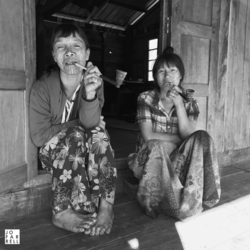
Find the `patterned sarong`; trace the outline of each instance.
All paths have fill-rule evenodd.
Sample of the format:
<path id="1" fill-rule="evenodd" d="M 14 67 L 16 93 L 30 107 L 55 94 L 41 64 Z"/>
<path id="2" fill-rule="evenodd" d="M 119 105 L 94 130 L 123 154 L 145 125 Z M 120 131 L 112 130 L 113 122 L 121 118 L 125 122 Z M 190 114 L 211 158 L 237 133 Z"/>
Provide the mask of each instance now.
<path id="1" fill-rule="evenodd" d="M 173 144 L 164 141 L 156 140 L 151 140 L 145 143 L 138 153 L 129 155 L 128 160 L 128 164 L 133 171 L 136 177 L 140 179 L 137 197 L 146 214 L 154 218 L 160 213 L 167 215 L 172 216 L 181 220 L 199 213 L 203 210 L 203 205 L 211 207 L 215 205 L 219 201 L 221 192 L 219 171 L 217 159 L 217 155 L 215 150 L 213 141 L 209 134 L 205 131 L 196 131 L 185 140 L 178 148 Z"/>
<path id="2" fill-rule="evenodd" d="M 97 127 L 86 130 L 80 127 L 73 127 L 63 130 L 46 143 L 40 150 L 40 157 L 43 167 L 52 173 L 53 177 L 52 190 L 52 207 L 53 213 L 58 213 L 70 208 L 80 213 L 93 212 L 98 208 L 100 197 L 105 198 L 109 203 L 113 204 L 115 195 L 115 186 L 117 175 L 116 168 L 114 168 L 114 155 L 107 134 L 101 128 Z"/>

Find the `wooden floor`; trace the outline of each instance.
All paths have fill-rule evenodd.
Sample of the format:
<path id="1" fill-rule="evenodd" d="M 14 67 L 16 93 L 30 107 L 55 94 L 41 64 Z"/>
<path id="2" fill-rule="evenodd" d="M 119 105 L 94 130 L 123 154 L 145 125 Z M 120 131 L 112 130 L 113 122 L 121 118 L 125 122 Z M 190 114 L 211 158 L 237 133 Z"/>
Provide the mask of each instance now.
<path id="1" fill-rule="evenodd" d="M 110 140 L 113 150 L 114 148 L 115 154 L 115 158 L 117 159 L 121 158 L 125 158 L 131 153 L 135 152 L 135 148 L 138 134 L 139 130 L 137 125 L 136 124 L 132 124 L 121 120 L 107 119 L 107 129 L 110 136 Z"/>
<path id="2" fill-rule="evenodd" d="M 225 168 L 221 172 L 221 177 L 222 195 L 220 203 L 215 207 L 205 211 L 200 215 L 190 220 L 192 222 L 180 222 L 170 217 L 161 215 L 154 220 L 143 214 L 137 201 L 133 200 L 129 200 L 125 194 L 118 195 L 116 201 L 114 209 L 115 215 L 112 232 L 108 235 L 91 237 L 87 236 L 82 233 L 73 233 L 54 227 L 51 223 L 51 211 L 46 211 L 31 215 L 28 217 L 15 220 L 7 220 L 0 223 L 0 250 L 14 249 L 23 250 L 21 249 L 37 250 L 61 250 L 65 249 L 72 250 L 80 250 L 86 249 L 90 250 L 102 249 L 113 250 L 132 249 L 129 245 L 129 241 L 135 239 L 139 241 L 139 249 L 158 250 L 173 250 L 190 249 L 194 250 L 207 249 L 225 250 L 236 249 L 246 250 L 250 248 L 249 241 L 250 223 L 245 223 L 244 227 L 236 223 L 242 223 L 242 217 L 246 216 L 246 221 L 250 217 L 250 213 L 241 216 L 241 221 L 238 222 L 237 214 L 230 214 L 227 219 L 234 222 L 230 229 L 230 235 L 225 238 L 225 233 L 228 229 L 228 223 L 222 222 L 220 224 L 221 233 L 224 237 L 219 238 L 217 234 L 216 239 L 209 237 L 209 231 L 204 239 L 209 239 L 209 244 L 204 241 L 203 245 L 195 245 L 191 248 L 187 248 L 193 242 L 196 237 L 186 237 L 185 231 L 190 233 L 194 236 L 198 233 L 205 232 L 202 227 L 207 227 L 206 223 L 198 226 L 194 228 L 195 223 L 198 223 L 200 218 L 204 218 L 208 212 L 216 214 L 219 208 L 227 215 L 227 205 L 231 203 L 233 208 L 239 197 L 249 197 L 250 191 L 250 163 L 248 162 Z M 4 245 L 4 229 L 20 229 L 20 245 Z M 240 239 L 235 240 L 235 236 L 232 232 L 233 228 L 244 229 L 246 233 L 242 232 Z M 210 229 L 213 225 L 213 217 L 215 228 L 218 232 L 218 216 L 209 216 Z M 192 242 L 187 242 L 189 238 Z M 213 235 L 212 229 L 210 234 Z"/>
<path id="3" fill-rule="evenodd" d="M 86 249 L 91 250 L 103 249 L 112 250 L 132 249 L 129 244 L 130 240 L 139 242 L 139 248 L 133 249 L 164 250 L 204 250 L 212 249 L 215 250 L 245 250 L 250 249 L 250 245 L 248 237 L 250 234 L 250 223 L 242 224 L 246 215 L 245 223 L 250 216 L 250 212 L 245 215 L 243 211 L 240 219 L 230 208 L 235 207 L 238 202 L 243 208 L 245 203 L 240 200 L 244 197 L 249 200 L 250 207 L 250 162 L 247 162 L 221 169 L 221 177 L 222 195 L 221 200 L 217 206 L 211 209 L 205 209 L 202 214 L 185 222 L 180 222 L 171 217 L 160 215 L 157 219 L 153 220 L 144 214 L 136 200 L 130 200 L 127 195 L 121 192 L 117 195 L 114 208 L 115 217 L 111 234 L 102 236 L 87 236 L 82 233 L 73 233 L 54 227 L 51 223 L 51 212 L 50 210 L 37 213 L 23 218 L 11 220 L 0 221 L 0 250 L 10 249 L 43 250 L 61 250 L 65 249 L 70 250 L 82 250 Z M 135 151 L 135 146 L 138 133 L 138 129 L 134 124 L 118 121 L 117 123 L 110 119 L 107 123 L 107 128 L 110 135 L 112 147 L 115 151 L 115 157 L 117 162 L 118 170 L 118 182 L 122 182 L 122 178 L 119 177 L 119 172 L 122 177 L 131 175 L 125 167 L 128 154 Z M 4 229 L 20 229 L 20 245 L 5 245 L 4 240 Z M 229 227 L 228 222 L 220 220 L 225 211 L 226 216 L 229 210 L 234 219 L 233 229 Z M 214 224 L 214 229 L 218 228 L 218 222 L 223 236 L 214 235 L 218 231 L 212 229 Z M 122 183 L 118 183 L 119 190 L 123 189 Z M 208 216 L 209 222 L 206 221 Z M 206 231 L 209 227 L 210 231 Z"/>

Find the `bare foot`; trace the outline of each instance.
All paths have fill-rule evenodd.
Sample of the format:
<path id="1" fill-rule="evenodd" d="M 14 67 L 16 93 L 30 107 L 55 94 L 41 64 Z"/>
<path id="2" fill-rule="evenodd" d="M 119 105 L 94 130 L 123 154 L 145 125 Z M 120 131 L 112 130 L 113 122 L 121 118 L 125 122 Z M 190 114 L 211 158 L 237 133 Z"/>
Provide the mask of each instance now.
<path id="1" fill-rule="evenodd" d="M 98 235 L 102 235 L 106 232 L 108 234 L 109 234 L 111 230 L 114 217 L 113 209 L 113 205 L 106 201 L 105 199 L 101 198 L 100 205 L 98 210 L 97 221 L 95 225 L 91 227 L 90 234 L 91 236 Z"/>
<path id="2" fill-rule="evenodd" d="M 71 209 L 68 209 L 64 211 L 52 216 L 52 223 L 56 226 L 63 229 L 73 232 L 87 232 L 87 235 L 91 227 L 95 224 L 97 219 L 96 218 L 97 214 L 95 213 L 93 214 L 83 215 L 76 212 Z"/>

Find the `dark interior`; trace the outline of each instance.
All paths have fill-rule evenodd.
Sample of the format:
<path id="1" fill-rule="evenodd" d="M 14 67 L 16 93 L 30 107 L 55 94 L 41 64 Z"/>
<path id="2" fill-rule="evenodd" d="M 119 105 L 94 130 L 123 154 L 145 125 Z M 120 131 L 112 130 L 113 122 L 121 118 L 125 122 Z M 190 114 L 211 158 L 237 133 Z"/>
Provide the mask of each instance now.
<path id="1" fill-rule="evenodd" d="M 54 63 L 51 55 L 50 44 L 50 37 L 53 29 L 58 23 L 72 22 L 77 24 L 83 28 L 89 40 L 91 52 L 90 59 L 100 70 L 102 74 L 114 80 L 116 76 L 116 68 L 127 72 L 126 78 L 119 89 L 107 82 L 104 83 L 105 104 L 103 108 L 103 112 L 109 133 L 110 133 L 113 147 L 116 153 L 116 157 L 127 157 L 127 154 L 134 151 L 138 129 L 135 123 L 136 105 L 137 98 L 140 93 L 153 88 L 152 81 L 148 81 L 148 40 L 160 37 L 159 36 L 160 4 L 158 0 L 139 0 L 135 1 L 127 0 L 103 1 L 97 0 L 87 0 L 83 1 L 77 0 L 70 1 L 60 0 L 54 1 L 36 0 L 37 36 L 37 78 L 45 71 L 47 67 Z"/>

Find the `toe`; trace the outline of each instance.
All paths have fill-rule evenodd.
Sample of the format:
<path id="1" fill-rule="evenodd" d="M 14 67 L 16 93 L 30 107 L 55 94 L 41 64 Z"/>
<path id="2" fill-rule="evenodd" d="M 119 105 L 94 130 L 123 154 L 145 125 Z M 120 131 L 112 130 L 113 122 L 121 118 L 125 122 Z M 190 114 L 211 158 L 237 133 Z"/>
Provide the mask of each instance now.
<path id="1" fill-rule="evenodd" d="M 96 230 L 96 235 L 99 235 L 101 230 L 101 227 L 97 227 Z"/>
<path id="2" fill-rule="evenodd" d="M 100 230 L 100 235 L 103 235 L 105 232 L 106 230 L 103 226 Z"/>
<path id="3" fill-rule="evenodd" d="M 106 229 L 106 233 L 109 234 L 111 231 L 111 227 L 109 227 Z"/>
<path id="4" fill-rule="evenodd" d="M 89 235 L 91 233 L 91 229 L 87 230 L 85 230 L 84 233 L 85 235 Z"/>
<path id="5" fill-rule="evenodd" d="M 96 235 L 95 234 L 95 227 L 92 227 L 90 234 L 92 236 Z"/>
<path id="6" fill-rule="evenodd" d="M 72 228 L 72 231 L 76 233 L 81 233 L 85 231 L 85 228 L 81 226 L 76 226 Z"/>
<path id="7" fill-rule="evenodd" d="M 86 229 L 89 229 L 91 225 L 87 222 L 82 222 L 84 223 L 81 223 L 79 227 Z"/>

